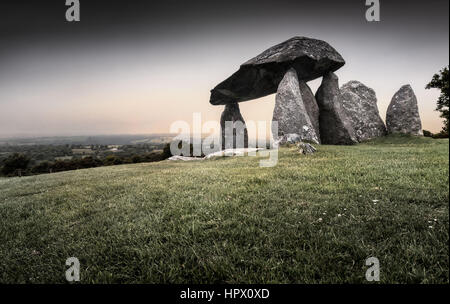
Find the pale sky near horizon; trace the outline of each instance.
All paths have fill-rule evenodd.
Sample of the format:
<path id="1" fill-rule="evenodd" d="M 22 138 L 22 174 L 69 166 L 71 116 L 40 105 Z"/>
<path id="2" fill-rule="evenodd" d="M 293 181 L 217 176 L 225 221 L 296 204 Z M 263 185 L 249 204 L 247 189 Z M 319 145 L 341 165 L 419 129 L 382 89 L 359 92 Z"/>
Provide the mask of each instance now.
<path id="1" fill-rule="evenodd" d="M 23 135 L 74 135 L 168 133 L 171 123 L 183 119 L 191 124 L 193 112 L 201 113 L 203 121 L 219 120 L 223 106 L 213 106 L 209 104 L 210 89 L 239 69 L 239 65 L 273 45 L 295 36 L 305 36 L 327 41 L 346 59 L 346 65 L 336 72 L 341 85 L 350 80 L 358 80 L 376 91 L 380 115 L 384 120 L 387 107 L 394 93 L 404 84 L 411 84 L 417 96 L 423 128 L 436 133 L 442 128 L 442 121 L 434 110 L 439 90 L 425 90 L 425 86 L 434 74 L 448 64 L 449 48 L 448 1 L 403 1 L 403 5 L 391 5 L 381 0 L 381 22 L 368 24 L 364 19 L 365 1 L 348 1 L 342 6 L 330 3 L 317 6 L 314 1 L 287 1 L 283 5 L 268 1 L 252 2 L 244 6 L 240 3 L 220 2 L 223 6 L 197 6 L 184 8 L 161 5 L 156 12 L 138 1 L 142 7 L 129 6 L 121 11 L 120 3 L 110 7 L 89 7 L 81 0 L 81 21 L 77 24 L 64 22 L 65 5 L 51 6 L 58 2 L 49 2 L 45 17 L 31 16 L 33 3 L 22 7 L 4 6 L 1 11 L 9 10 L 9 17 L 1 21 L 0 42 L 0 136 Z M 271 121 L 275 96 L 271 95 L 257 100 L 240 103 L 242 115 L 246 121 Z M 314 92 L 320 84 L 319 79 L 309 83 Z M 20 18 L 27 18 L 25 26 Z"/>

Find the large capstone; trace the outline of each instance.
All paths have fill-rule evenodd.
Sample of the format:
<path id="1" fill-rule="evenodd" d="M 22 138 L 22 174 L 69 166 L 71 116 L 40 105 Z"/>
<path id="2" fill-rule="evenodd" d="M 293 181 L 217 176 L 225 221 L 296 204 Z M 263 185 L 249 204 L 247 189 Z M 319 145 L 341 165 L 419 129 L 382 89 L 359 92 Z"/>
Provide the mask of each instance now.
<path id="1" fill-rule="evenodd" d="M 379 114 L 376 95 L 374 90 L 357 81 L 350 81 L 341 87 L 342 104 L 347 116 L 350 120 L 352 126 L 355 132 L 356 139 L 360 142 L 386 135 L 386 128 L 384 123 Z"/>
<path id="2" fill-rule="evenodd" d="M 323 77 L 321 85 L 316 94 L 316 98 L 320 111 L 319 117 L 320 133 L 322 144 L 348 145 L 357 143 L 351 123 L 345 112 L 342 105 L 342 101 L 338 82 L 338 78 L 334 73 L 330 72 Z"/>
<path id="3" fill-rule="evenodd" d="M 400 133 L 414 135 L 423 135 L 422 127 L 416 97 L 413 90 L 410 85 L 404 85 L 394 95 L 388 108 L 386 116 L 387 133 Z"/>
<path id="4" fill-rule="evenodd" d="M 220 122 L 221 126 L 221 131 L 222 149 L 244 148 L 248 148 L 248 134 L 245 122 L 240 112 L 238 103 L 226 104 L 224 111 L 222 113 Z"/>
<path id="5" fill-rule="evenodd" d="M 288 70 L 294 68 L 299 79 L 306 81 L 313 80 L 331 71 L 335 71 L 344 65 L 345 61 L 337 51 L 327 43 L 320 40 L 303 37 L 293 37 L 293 38 L 272 47 L 241 65 L 239 70 L 215 87 L 211 92 L 210 103 L 214 105 L 221 105 L 245 101 L 262 97 L 276 92 L 279 84 Z"/>
<path id="6" fill-rule="evenodd" d="M 302 95 L 300 89 L 296 71 L 292 67 L 285 75 L 279 85 L 276 96 L 276 100 L 273 115 L 273 121 L 278 123 L 277 131 L 272 128 L 273 136 L 275 141 L 284 141 L 283 137 L 287 136 L 292 137 L 297 134 L 298 141 L 303 141 L 316 143 L 320 142 L 302 99 Z"/>

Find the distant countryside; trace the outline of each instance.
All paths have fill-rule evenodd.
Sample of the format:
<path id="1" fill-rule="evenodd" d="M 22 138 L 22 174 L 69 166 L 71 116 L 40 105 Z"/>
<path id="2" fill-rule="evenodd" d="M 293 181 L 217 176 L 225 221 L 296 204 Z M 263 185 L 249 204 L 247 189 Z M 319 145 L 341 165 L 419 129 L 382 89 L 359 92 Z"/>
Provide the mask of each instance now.
<path id="1" fill-rule="evenodd" d="M 171 140 L 173 136 L 168 134 L 159 134 L 155 135 L 137 135 L 87 136 L 61 137 L 10 138 L 6 139 L 0 139 L 0 176 L 16 176 L 40 174 L 104 166 L 135 163 L 159 161 L 168 158 L 170 152 L 167 145 Z"/>

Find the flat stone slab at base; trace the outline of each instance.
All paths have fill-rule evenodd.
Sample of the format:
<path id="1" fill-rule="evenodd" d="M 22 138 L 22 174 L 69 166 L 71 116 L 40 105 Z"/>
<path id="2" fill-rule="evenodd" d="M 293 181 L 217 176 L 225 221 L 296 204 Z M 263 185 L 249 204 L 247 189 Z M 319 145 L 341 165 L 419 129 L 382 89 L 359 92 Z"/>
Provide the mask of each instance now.
<path id="1" fill-rule="evenodd" d="M 209 154 L 202 158 L 203 157 L 198 157 L 176 156 L 169 157 L 168 160 L 173 161 L 200 161 L 213 158 L 215 157 L 236 156 L 243 156 L 249 153 L 254 152 L 259 152 L 257 151 L 266 150 L 263 148 L 239 148 L 235 149 L 227 149 L 219 151 Z"/>
<path id="2" fill-rule="evenodd" d="M 191 157 L 181 156 L 175 155 L 177 156 L 173 156 L 169 158 L 168 159 L 168 160 L 173 161 L 197 161 L 204 160 L 204 158 L 198 157 Z"/>
<path id="3" fill-rule="evenodd" d="M 244 155 L 249 153 L 250 152 L 255 152 L 260 151 L 265 149 L 263 148 L 239 148 L 235 149 L 229 149 L 223 150 L 209 154 L 206 157 L 205 155 L 205 159 L 209 159 L 215 157 L 234 156 L 244 156 Z"/>

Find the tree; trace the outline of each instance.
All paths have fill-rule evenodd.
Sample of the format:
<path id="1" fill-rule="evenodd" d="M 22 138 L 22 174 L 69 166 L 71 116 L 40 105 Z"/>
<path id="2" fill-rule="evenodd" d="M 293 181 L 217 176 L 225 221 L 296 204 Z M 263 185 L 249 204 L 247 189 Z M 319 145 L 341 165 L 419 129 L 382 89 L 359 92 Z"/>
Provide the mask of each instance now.
<path id="1" fill-rule="evenodd" d="M 140 156 L 138 155 L 133 155 L 131 159 L 133 163 L 140 163 L 142 161 Z"/>
<path id="2" fill-rule="evenodd" d="M 30 159 L 26 156 L 22 154 L 16 153 L 14 153 L 14 154 L 5 159 L 3 164 L 2 173 L 5 175 L 16 175 L 21 176 L 23 170 L 24 172 L 27 168 L 29 163 L 30 163 Z"/>
<path id="3" fill-rule="evenodd" d="M 423 136 L 426 137 L 433 137 L 434 135 L 433 133 L 427 130 L 423 130 Z"/>
<path id="4" fill-rule="evenodd" d="M 172 155 L 171 151 L 170 150 L 170 143 L 167 143 L 166 145 L 165 143 L 162 154 L 162 158 L 163 160 L 171 157 Z"/>
<path id="5" fill-rule="evenodd" d="M 50 172 L 51 164 L 47 161 L 45 161 L 38 164 L 33 167 L 32 167 L 31 171 L 33 174 L 48 173 Z"/>
<path id="6" fill-rule="evenodd" d="M 449 126 L 449 94 L 450 96 L 449 89 L 449 66 L 442 68 L 439 73 L 434 75 L 430 83 L 427 84 L 426 89 L 435 88 L 440 89 L 441 93 L 437 101 L 437 106 L 435 110 L 441 112 L 441 117 L 444 118 L 444 126 L 441 132 L 448 136 Z"/>
<path id="7" fill-rule="evenodd" d="M 111 155 L 113 154 L 109 155 L 105 158 L 104 163 L 106 165 L 118 165 L 123 163 L 122 159 L 121 159 L 115 155 Z"/>

